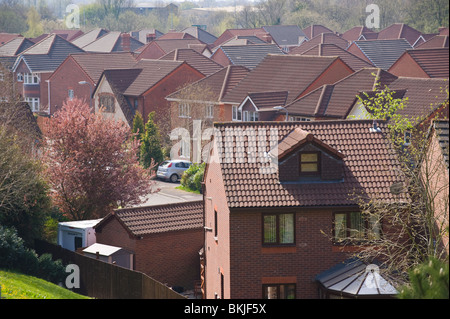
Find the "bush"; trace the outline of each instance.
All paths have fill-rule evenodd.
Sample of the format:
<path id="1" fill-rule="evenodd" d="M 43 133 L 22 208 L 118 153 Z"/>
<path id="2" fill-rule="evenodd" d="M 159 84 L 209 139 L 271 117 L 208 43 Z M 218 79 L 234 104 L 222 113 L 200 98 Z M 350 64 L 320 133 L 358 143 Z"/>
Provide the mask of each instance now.
<path id="1" fill-rule="evenodd" d="M 181 186 L 185 187 L 193 191 L 197 191 L 201 192 L 201 181 L 202 183 L 206 163 L 196 164 L 194 163 L 186 170 L 182 176 L 180 184 L 181 184 Z"/>
<path id="2" fill-rule="evenodd" d="M 0 225 L 0 268 L 19 271 L 21 273 L 38 277 L 54 283 L 58 283 L 62 281 L 66 275 L 65 270 L 60 260 L 53 262 L 51 254 L 43 254 L 42 256 L 38 257 L 34 250 L 27 248 L 24 243 L 24 240 L 17 235 L 17 231 L 13 228 L 7 228 Z"/>

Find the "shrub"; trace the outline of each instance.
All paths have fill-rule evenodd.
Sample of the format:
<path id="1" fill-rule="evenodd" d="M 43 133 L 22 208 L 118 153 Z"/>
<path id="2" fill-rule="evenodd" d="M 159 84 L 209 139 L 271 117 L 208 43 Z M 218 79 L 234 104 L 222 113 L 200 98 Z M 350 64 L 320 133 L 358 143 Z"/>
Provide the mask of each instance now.
<path id="1" fill-rule="evenodd" d="M 203 179 L 204 171 L 206 165 L 205 163 L 197 164 L 194 163 L 186 170 L 182 176 L 180 184 L 184 187 L 194 191 L 201 191 L 201 183 Z"/>
<path id="2" fill-rule="evenodd" d="M 51 254 L 43 254 L 42 256 L 38 257 L 34 250 L 27 248 L 24 243 L 24 240 L 17 235 L 17 231 L 13 228 L 7 228 L 0 225 L 0 268 L 19 271 L 24 274 L 35 276 L 55 283 L 61 282 L 65 276 L 65 270 L 60 260 L 53 262 Z"/>

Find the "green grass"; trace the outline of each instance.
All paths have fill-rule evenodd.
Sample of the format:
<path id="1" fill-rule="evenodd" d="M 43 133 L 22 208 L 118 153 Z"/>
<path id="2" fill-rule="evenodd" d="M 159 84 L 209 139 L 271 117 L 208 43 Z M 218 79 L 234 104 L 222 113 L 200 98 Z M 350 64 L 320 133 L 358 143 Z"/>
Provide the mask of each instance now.
<path id="1" fill-rule="evenodd" d="M 41 279 L 11 271 L 0 270 L 1 297 L 7 299 L 88 299 L 88 297 L 78 294 L 59 286 Z"/>
<path id="2" fill-rule="evenodd" d="M 181 190 L 183 190 L 184 191 L 193 193 L 200 194 L 200 191 L 189 189 L 191 188 L 189 188 L 181 185 L 174 188 Z"/>

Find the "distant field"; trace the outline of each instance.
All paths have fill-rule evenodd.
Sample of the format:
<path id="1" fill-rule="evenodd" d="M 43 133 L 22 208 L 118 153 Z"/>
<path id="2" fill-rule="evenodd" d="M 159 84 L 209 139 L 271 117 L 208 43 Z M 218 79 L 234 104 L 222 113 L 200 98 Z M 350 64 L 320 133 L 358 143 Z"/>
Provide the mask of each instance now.
<path id="1" fill-rule="evenodd" d="M 88 297 L 74 293 L 66 289 L 54 284 L 38 278 L 9 271 L 0 270 L 0 275 L 1 297 L 7 299 L 89 299 Z"/>

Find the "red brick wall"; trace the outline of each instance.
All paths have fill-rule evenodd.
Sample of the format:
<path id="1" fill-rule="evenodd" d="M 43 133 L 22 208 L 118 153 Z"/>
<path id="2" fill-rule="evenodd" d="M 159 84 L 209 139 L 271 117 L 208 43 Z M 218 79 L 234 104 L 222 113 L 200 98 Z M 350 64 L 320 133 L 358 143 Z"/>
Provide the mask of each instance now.
<path id="1" fill-rule="evenodd" d="M 139 55 L 138 58 L 138 60 L 145 59 L 158 59 L 166 54 L 164 51 L 162 51 L 156 43 L 152 43 L 147 46 L 144 49 Z"/>
<path id="2" fill-rule="evenodd" d="M 230 284 L 231 298 L 263 298 L 262 291 L 262 285 L 266 283 L 296 283 L 296 298 L 318 298 L 318 288 L 314 280 L 316 275 L 323 271 L 346 259 L 346 254 L 339 252 L 333 252 L 333 246 L 329 238 L 321 233 L 331 234 L 333 215 L 331 210 L 297 210 L 295 216 L 296 223 L 295 228 L 296 244 L 292 247 L 262 247 L 262 219 L 261 212 L 230 212 L 230 257 L 231 279 Z"/>
<path id="3" fill-rule="evenodd" d="M 200 265 L 199 252 L 203 244 L 203 228 L 199 229 L 160 233 L 149 236 L 145 236 L 143 239 L 136 241 L 136 246 L 135 269 L 142 272 L 159 281 L 170 286 L 181 286 L 187 289 L 192 289 L 195 281 L 200 279 Z"/>
<path id="4" fill-rule="evenodd" d="M 142 272 L 159 281 L 170 286 L 181 286 L 187 289 L 193 288 L 194 281 L 200 279 L 200 265 L 198 252 L 203 245 L 203 228 L 199 229 L 179 231 L 175 231 L 144 236 L 143 238 L 130 237 L 128 233 L 114 217 L 102 228 L 101 232 L 96 232 L 96 238 L 98 243 L 121 247 L 129 250 L 134 253 L 134 270 Z"/>
<path id="5" fill-rule="evenodd" d="M 143 94 L 143 108 L 142 114 L 144 118 L 144 122 L 146 123 L 148 119 L 148 114 L 153 111 L 157 113 L 156 119 L 161 128 L 166 126 L 170 121 L 170 102 L 165 99 L 166 96 L 180 89 L 187 84 L 204 78 L 204 75 L 195 69 L 186 64 L 184 64 Z M 167 131 L 170 127 L 169 125 L 166 129 Z"/>
<path id="6" fill-rule="evenodd" d="M 229 211 L 225 195 L 225 191 L 219 163 L 215 160 L 211 160 L 207 167 L 204 180 L 205 184 L 205 226 L 213 230 L 211 231 L 205 231 L 205 243 L 206 267 L 205 271 L 206 275 L 206 299 L 214 299 L 216 295 L 223 299 L 230 299 L 230 242 Z M 214 237 L 215 226 L 214 219 L 214 211 L 217 210 L 218 226 L 218 232 L 217 241 Z M 224 282 L 224 296 L 221 296 L 221 274 L 223 274 Z"/>
<path id="7" fill-rule="evenodd" d="M 50 80 L 50 92 L 51 114 L 53 114 L 60 109 L 68 97 L 68 90 L 70 89 L 74 90 L 74 96 L 83 99 L 88 103 L 90 102 L 90 89 L 89 85 L 81 85 L 77 83 L 80 81 L 86 81 L 92 84 L 92 91 L 95 85 L 82 69 L 75 63 L 73 59 L 69 57 L 53 74 Z M 94 105 L 93 101 L 91 105 Z"/>

